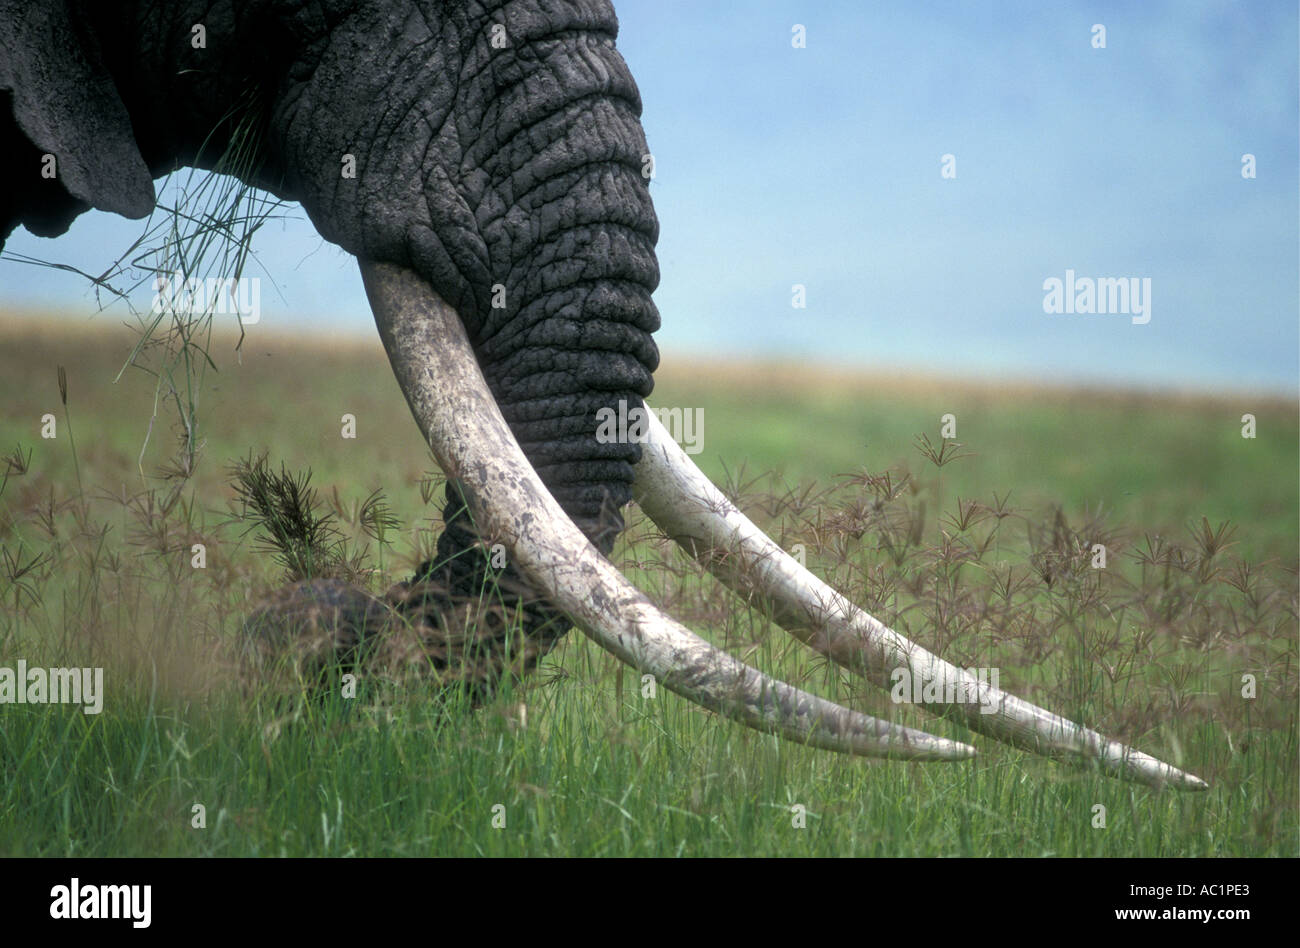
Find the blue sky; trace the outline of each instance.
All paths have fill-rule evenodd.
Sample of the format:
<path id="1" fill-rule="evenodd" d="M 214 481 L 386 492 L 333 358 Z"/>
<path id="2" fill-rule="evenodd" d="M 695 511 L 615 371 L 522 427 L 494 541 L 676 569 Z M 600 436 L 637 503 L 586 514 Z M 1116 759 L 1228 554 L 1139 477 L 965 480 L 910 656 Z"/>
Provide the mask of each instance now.
<path id="1" fill-rule="evenodd" d="M 872 4 L 837 0 L 708 4 L 683 0 L 621 0 L 619 45 L 640 86 L 657 174 L 652 190 L 661 224 L 660 346 L 673 352 L 782 357 L 970 376 L 1087 381 L 1196 389 L 1297 389 L 1300 332 L 1300 165 L 1296 3 Z M 262 326 L 373 332 L 354 261 L 318 238 L 299 212 L 297 221 L 267 225 L 256 251 L 284 297 L 262 292 Z M 1151 322 L 1136 326 L 1125 316 L 1045 314 L 1043 281 L 1072 269 L 1080 276 L 1150 278 Z M 5 249 L 99 271 L 138 235 L 141 224 L 90 213 L 56 243 L 17 232 Z M 83 312 L 94 306 L 84 280 L 0 260 L 0 304 L 32 304 Z M 807 308 L 791 307 L 791 285 L 806 286 Z M 806 26 L 807 48 L 791 47 L 792 25 Z M 957 178 L 940 177 L 944 154 L 955 155 Z M 1106 49 L 1091 47 L 1094 23 L 1106 26 Z M 1242 179 L 1241 159 L 1256 156 L 1257 178 Z"/>

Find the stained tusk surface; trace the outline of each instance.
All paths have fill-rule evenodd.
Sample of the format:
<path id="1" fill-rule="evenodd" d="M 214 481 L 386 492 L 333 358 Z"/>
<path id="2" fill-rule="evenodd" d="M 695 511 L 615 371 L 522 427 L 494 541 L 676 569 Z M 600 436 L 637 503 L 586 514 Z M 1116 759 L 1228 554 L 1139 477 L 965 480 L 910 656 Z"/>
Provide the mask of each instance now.
<path id="1" fill-rule="evenodd" d="M 634 492 L 640 506 L 655 523 L 728 586 L 743 596 L 755 592 L 762 596 L 780 625 L 830 659 L 889 690 L 894 669 L 901 669 L 943 690 L 938 693 L 965 696 L 967 700 L 920 705 L 933 713 L 957 713 L 974 730 L 1042 755 L 1062 759 L 1096 759 L 1107 773 L 1154 786 L 1168 785 L 1185 790 L 1208 790 L 1208 785 L 1198 778 L 1007 693 L 940 659 L 878 621 L 813 575 L 760 530 L 711 483 L 670 436 L 653 411 L 647 410 L 648 434 L 636 472 Z"/>
<path id="2" fill-rule="evenodd" d="M 445 474 L 460 481 L 480 534 L 503 541 L 518 570 L 592 639 L 626 663 L 655 676 L 665 687 L 703 706 L 735 718 L 756 729 L 776 732 L 804 744 L 862 755 L 927 760 L 960 760 L 975 755 L 973 747 L 868 717 L 772 679 L 719 650 L 663 614 L 595 549 L 553 499 L 517 444 L 489 390 L 458 316 L 417 274 L 400 266 L 361 262 L 362 275 L 384 346 L 415 418 Z"/>

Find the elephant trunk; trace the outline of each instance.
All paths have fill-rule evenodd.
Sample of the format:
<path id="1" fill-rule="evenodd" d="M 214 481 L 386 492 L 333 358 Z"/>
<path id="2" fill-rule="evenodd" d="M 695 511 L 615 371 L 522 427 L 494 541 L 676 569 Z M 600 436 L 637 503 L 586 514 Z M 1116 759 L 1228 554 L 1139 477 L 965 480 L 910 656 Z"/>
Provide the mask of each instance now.
<path id="1" fill-rule="evenodd" d="M 638 445 L 596 441 L 596 414 L 602 409 L 633 407 L 651 392 L 659 355 L 650 334 L 659 328 L 659 315 L 651 297 L 659 278 L 654 246 L 659 231 L 643 170 L 648 153 L 640 123 L 641 102 L 634 81 L 614 46 L 612 17 L 600 4 L 587 16 L 575 12 L 561 24 L 505 16 L 506 49 L 476 45 L 462 74 L 473 77 L 462 96 L 489 104 L 467 136 L 463 165 L 476 170 L 466 178 L 469 202 L 489 260 L 490 284 L 475 287 L 476 312 L 462 317 L 488 383 L 526 456 L 565 510 L 602 551 L 608 551 L 620 527 L 617 509 L 629 500 Z"/>
<path id="2" fill-rule="evenodd" d="M 651 391 L 659 354 L 651 336 L 660 323 L 651 295 L 659 279 L 654 249 L 658 227 L 643 171 L 648 152 L 639 120 L 640 100 L 634 83 L 615 47 L 609 24 L 592 23 L 590 32 L 554 34 L 554 27 L 533 21 L 511 24 L 506 20 L 507 49 L 480 44 L 463 69 L 462 97 L 488 105 L 476 122 L 460 130 L 464 195 L 485 250 L 486 265 L 456 307 L 488 385 L 514 436 L 550 493 L 596 548 L 608 555 L 623 524 L 619 509 L 629 501 L 641 446 L 629 440 L 597 436 L 603 411 L 626 417 Z M 401 588 L 405 612 L 447 608 L 441 596 L 479 598 L 486 578 L 494 580 L 510 605 L 524 606 L 525 666 L 531 666 L 568 629 L 568 623 L 532 594 L 511 563 L 504 567 L 471 523 L 458 479 L 449 480 L 436 558 L 421 565 L 414 582 Z M 476 646 L 497 652 L 507 646 L 490 630 L 478 629 Z"/>

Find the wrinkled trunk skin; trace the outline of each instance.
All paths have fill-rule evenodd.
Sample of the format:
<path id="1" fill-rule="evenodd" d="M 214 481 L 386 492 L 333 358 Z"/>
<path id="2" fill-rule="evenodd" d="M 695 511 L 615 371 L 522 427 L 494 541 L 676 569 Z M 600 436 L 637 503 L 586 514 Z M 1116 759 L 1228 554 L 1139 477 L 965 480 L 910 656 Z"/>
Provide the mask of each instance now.
<path id="1" fill-rule="evenodd" d="M 289 180 L 325 236 L 357 254 L 412 266 L 460 313 L 493 393 L 527 456 L 563 508 L 601 551 L 608 554 L 623 524 L 618 510 L 629 501 L 639 445 L 596 442 L 597 411 L 640 403 L 650 392 L 658 355 L 650 334 L 659 326 L 651 294 L 657 284 L 656 221 L 642 169 L 647 149 L 639 121 L 640 95 L 614 45 L 617 23 L 608 3 L 576 0 L 565 3 L 506 3 L 450 12 L 439 22 L 370 22 L 362 29 L 386 61 L 374 74 L 393 85 L 357 88 L 352 44 L 330 44 L 301 97 L 273 118 L 283 138 Z M 449 483 L 437 553 L 395 597 L 399 610 L 419 621 L 427 611 L 446 614 L 450 600 L 477 600 L 489 575 L 507 599 L 525 603 L 526 651 L 519 664 L 530 668 L 567 629 L 567 623 L 531 597 L 511 566 L 498 575 L 470 522 L 456 482 Z M 459 655 L 490 678 L 508 644 L 498 637 L 504 623 L 484 621 L 475 647 L 492 655 Z M 356 194 L 337 176 L 338 155 L 350 151 L 357 156 Z M 339 114 L 354 115 L 363 127 L 349 137 L 337 132 Z M 426 40 L 439 52 L 412 52 L 412 43 Z M 325 176 L 297 178 L 307 168 L 327 168 Z"/>
<path id="2" fill-rule="evenodd" d="M 620 525 L 616 510 L 629 500 L 636 444 L 597 444 L 595 412 L 649 395 L 658 356 L 651 335 L 660 320 L 650 296 L 659 279 L 654 250 L 658 226 L 641 168 L 648 151 L 639 122 L 640 96 L 614 44 L 617 21 L 605 0 L 530 3 L 465 4 L 438 19 L 370 18 L 353 32 L 347 24 L 335 32 L 306 85 L 280 101 L 272 121 L 289 190 L 298 194 L 323 235 L 359 256 L 411 266 L 460 313 L 490 385 L 525 452 L 561 504 L 599 547 L 608 552 Z M 357 76 L 355 40 L 339 41 L 340 36 L 366 35 L 368 50 L 381 59 L 374 83 Z M 339 178 L 340 155 L 356 154 L 356 181 Z"/>
<path id="3" fill-rule="evenodd" d="M 471 282 L 472 304 L 459 306 L 485 375 L 508 423 L 539 475 L 567 513 L 602 552 L 608 554 L 624 524 L 618 510 L 628 502 L 639 445 L 596 442 L 597 411 L 637 405 L 650 393 L 658 355 L 650 334 L 659 326 L 651 294 L 659 278 L 653 249 L 658 227 L 641 169 L 647 150 L 639 122 L 640 102 L 634 83 L 613 45 L 616 23 L 604 4 L 587 4 L 562 19 L 504 18 L 512 48 L 500 51 L 478 41 L 462 68 L 461 99 L 487 106 L 475 124 L 470 106 L 455 111 L 457 138 L 466 144 L 462 167 L 472 168 L 465 197 L 486 255 L 486 275 Z M 486 555 L 463 555 L 476 541 L 456 482 L 448 484 L 444 532 L 438 541 L 438 564 L 424 563 L 418 575 L 432 575 L 456 595 L 475 597 L 492 569 Z M 524 625 L 530 641 L 522 665 L 531 667 L 569 627 L 540 602 L 528 604 Z M 508 566 L 498 588 L 527 589 Z"/>
<path id="4" fill-rule="evenodd" d="M 383 64 L 373 72 L 379 88 L 357 78 L 353 42 L 338 43 L 336 31 L 304 89 L 273 116 L 272 126 L 282 138 L 287 180 L 325 236 L 361 256 L 409 265 L 458 311 L 505 418 L 540 476 L 568 514 L 601 551 L 608 554 L 623 524 L 619 509 L 629 501 L 639 445 L 596 442 L 598 410 L 637 405 L 650 393 L 658 356 L 651 334 L 660 322 L 650 295 L 659 280 L 654 248 L 658 226 L 641 169 L 648 151 L 639 121 L 641 99 L 614 42 L 617 20 L 604 0 L 546 3 L 468 4 L 437 19 L 371 20 L 359 29 Z M 525 605 L 523 653 L 501 637 L 509 622 L 482 617 L 476 638 L 454 654 L 435 647 L 435 664 L 466 662 L 472 679 L 490 681 L 512 647 L 518 668 L 531 668 L 569 626 L 529 592 L 512 567 L 495 571 L 466 513 L 457 482 L 449 482 L 437 556 L 391 597 L 404 615 L 427 626 L 430 613 L 445 617 L 458 600 L 478 601 L 489 577 L 507 606 Z M 338 176 L 339 154 L 355 153 L 359 172 L 354 183 Z"/>

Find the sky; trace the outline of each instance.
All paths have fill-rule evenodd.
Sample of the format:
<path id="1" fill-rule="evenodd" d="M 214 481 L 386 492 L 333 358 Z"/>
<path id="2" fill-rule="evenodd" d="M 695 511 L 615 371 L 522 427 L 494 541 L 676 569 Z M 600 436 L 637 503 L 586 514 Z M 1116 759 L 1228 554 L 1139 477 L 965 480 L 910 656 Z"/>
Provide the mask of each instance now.
<path id="1" fill-rule="evenodd" d="M 1300 389 L 1300 127 L 1297 4 L 1288 2 L 869 4 L 855 0 L 617 1 L 620 49 L 638 82 L 656 175 L 650 187 L 660 221 L 660 348 L 672 354 L 788 359 L 979 378 L 1068 381 L 1201 391 L 1270 390 L 1293 395 Z M 290 207 L 287 219 L 266 224 L 254 247 L 264 281 L 259 327 L 374 333 L 355 261 L 318 237 L 299 209 Z M 5 250 L 99 272 L 139 236 L 142 224 L 92 211 L 55 242 L 16 231 Z M 25 305 L 85 316 L 96 304 L 83 277 L 0 259 L 0 306 Z M 1044 312 L 1045 281 L 1068 278 L 1135 278 L 1150 292 L 1145 316 Z M 1254 155 L 1254 177 L 1243 177 L 1243 155 Z M 94 318 L 126 319 L 120 305 Z M 1105 48 L 1094 47 L 1097 23 L 1105 27 Z"/>

